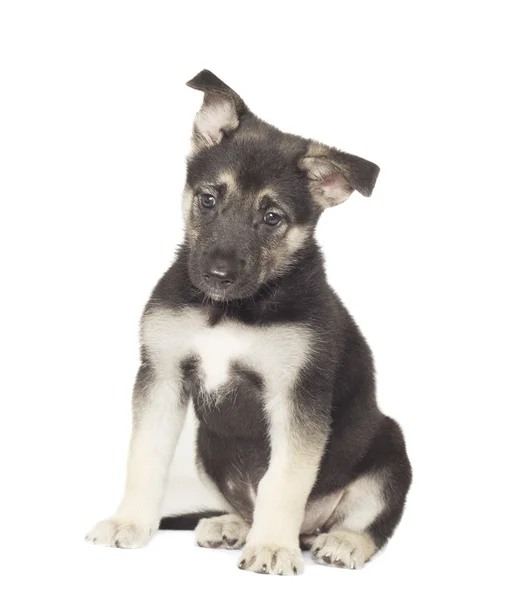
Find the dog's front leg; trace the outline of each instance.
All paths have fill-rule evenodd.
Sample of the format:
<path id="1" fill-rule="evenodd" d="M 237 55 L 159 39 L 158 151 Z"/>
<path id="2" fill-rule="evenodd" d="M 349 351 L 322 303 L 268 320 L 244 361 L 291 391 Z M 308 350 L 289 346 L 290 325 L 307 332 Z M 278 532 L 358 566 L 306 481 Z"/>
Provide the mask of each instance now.
<path id="1" fill-rule="evenodd" d="M 137 548 L 145 545 L 154 531 L 158 529 L 161 508 L 171 460 L 182 429 L 188 403 L 182 394 L 179 373 L 168 370 L 163 374 L 158 374 L 152 365 L 146 361 L 139 369 L 133 395 L 133 424 L 129 452 L 125 490 L 123 498 L 114 516 L 97 524 L 87 536 L 87 540 L 100 545 L 113 546 L 125 548 Z"/>
<path id="2" fill-rule="evenodd" d="M 281 575 L 300 574 L 303 569 L 303 562 L 299 544 L 299 535 L 304 516 L 307 499 L 315 481 L 326 440 L 326 427 L 320 425 L 306 429 L 303 419 L 296 418 L 295 407 L 290 397 L 282 395 L 274 398 L 267 407 L 270 424 L 271 457 L 269 466 L 258 487 L 252 528 L 249 533 L 239 564 L 239 568 L 262 573 L 271 573 Z"/>

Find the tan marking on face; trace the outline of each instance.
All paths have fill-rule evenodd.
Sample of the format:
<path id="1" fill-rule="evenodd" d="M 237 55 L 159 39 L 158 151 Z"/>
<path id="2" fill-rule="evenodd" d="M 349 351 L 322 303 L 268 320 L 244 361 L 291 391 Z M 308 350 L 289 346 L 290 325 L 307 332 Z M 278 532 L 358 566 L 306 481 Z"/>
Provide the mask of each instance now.
<path id="1" fill-rule="evenodd" d="M 299 225 L 291 227 L 286 236 L 285 242 L 286 246 L 286 252 L 291 256 L 300 249 L 309 237 L 311 232 L 309 227 Z"/>
<path id="2" fill-rule="evenodd" d="M 256 196 L 255 203 L 256 208 L 259 209 L 265 197 L 269 197 L 276 208 L 278 205 L 276 192 L 272 189 L 267 187 L 259 191 Z"/>
<path id="3" fill-rule="evenodd" d="M 238 192 L 238 188 L 235 171 L 231 169 L 222 171 L 218 179 L 217 183 L 220 185 L 225 185 L 227 189 L 227 196 L 230 196 Z"/>
<path id="4" fill-rule="evenodd" d="M 194 200 L 194 195 L 190 187 L 186 185 L 183 192 L 182 201 L 182 208 L 184 220 L 187 224 L 192 209 L 192 205 Z"/>
<path id="5" fill-rule="evenodd" d="M 195 197 L 193 192 L 191 188 L 186 184 L 183 194 L 182 201 L 182 208 L 184 219 L 187 237 L 192 243 L 196 242 L 198 236 L 198 232 L 193 223 L 193 208 L 195 204 Z"/>
<path id="6" fill-rule="evenodd" d="M 310 235 L 310 228 L 298 225 L 293 225 L 287 232 L 283 241 L 275 248 L 271 251 L 272 265 L 273 265 L 271 270 L 279 274 L 283 273 L 292 263 L 293 256 L 303 245 Z"/>

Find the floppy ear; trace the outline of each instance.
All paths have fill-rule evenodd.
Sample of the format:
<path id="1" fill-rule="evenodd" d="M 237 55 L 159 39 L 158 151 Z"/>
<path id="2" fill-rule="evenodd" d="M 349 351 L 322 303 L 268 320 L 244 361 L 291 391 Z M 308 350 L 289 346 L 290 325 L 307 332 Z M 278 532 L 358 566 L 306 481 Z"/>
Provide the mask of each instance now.
<path id="1" fill-rule="evenodd" d="M 203 70 L 187 83 L 189 87 L 204 92 L 204 99 L 200 110 L 197 114 L 194 123 L 192 141 L 194 150 L 196 151 L 219 144 L 224 135 L 236 129 L 239 125 L 239 117 L 247 108 L 242 99 L 228 86 L 211 72 L 207 70 Z"/>
<path id="2" fill-rule="evenodd" d="M 310 191 L 317 202 L 324 208 L 343 203 L 355 189 L 365 196 L 370 196 L 374 188 L 379 171 L 379 167 L 373 163 L 361 158 L 312 141 L 305 156 L 299 162 L 300 168 L 305 171 L 309 180 Z"/>

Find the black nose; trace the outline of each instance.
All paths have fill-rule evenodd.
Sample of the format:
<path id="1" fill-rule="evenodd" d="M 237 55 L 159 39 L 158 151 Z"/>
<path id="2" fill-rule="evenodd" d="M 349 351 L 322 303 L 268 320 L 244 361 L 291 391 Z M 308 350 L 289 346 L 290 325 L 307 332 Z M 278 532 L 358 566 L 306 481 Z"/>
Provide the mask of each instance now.
<path id="1" fill-rule="evenodd" d="M 234 260 L 223 258 L 211 258 L 206 263 L 203 275 L 207 283 L 219 289 L 225 289 L 234 283 L 237 277 L 237 268 Z"/>

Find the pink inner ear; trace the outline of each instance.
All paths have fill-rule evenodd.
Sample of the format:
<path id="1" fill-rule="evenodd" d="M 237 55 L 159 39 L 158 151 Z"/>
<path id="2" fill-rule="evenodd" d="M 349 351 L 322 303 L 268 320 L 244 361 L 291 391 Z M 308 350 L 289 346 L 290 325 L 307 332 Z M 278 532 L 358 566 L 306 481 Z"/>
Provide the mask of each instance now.
<path id="1" fill-rule="evenodd" d="M 340 203 L 346 200 L 352 194 L 352 189 L 344 176 L 338 173 L 328 176 L 322 180 L 321 185 L 324 195 L 336 203 Z"/>

